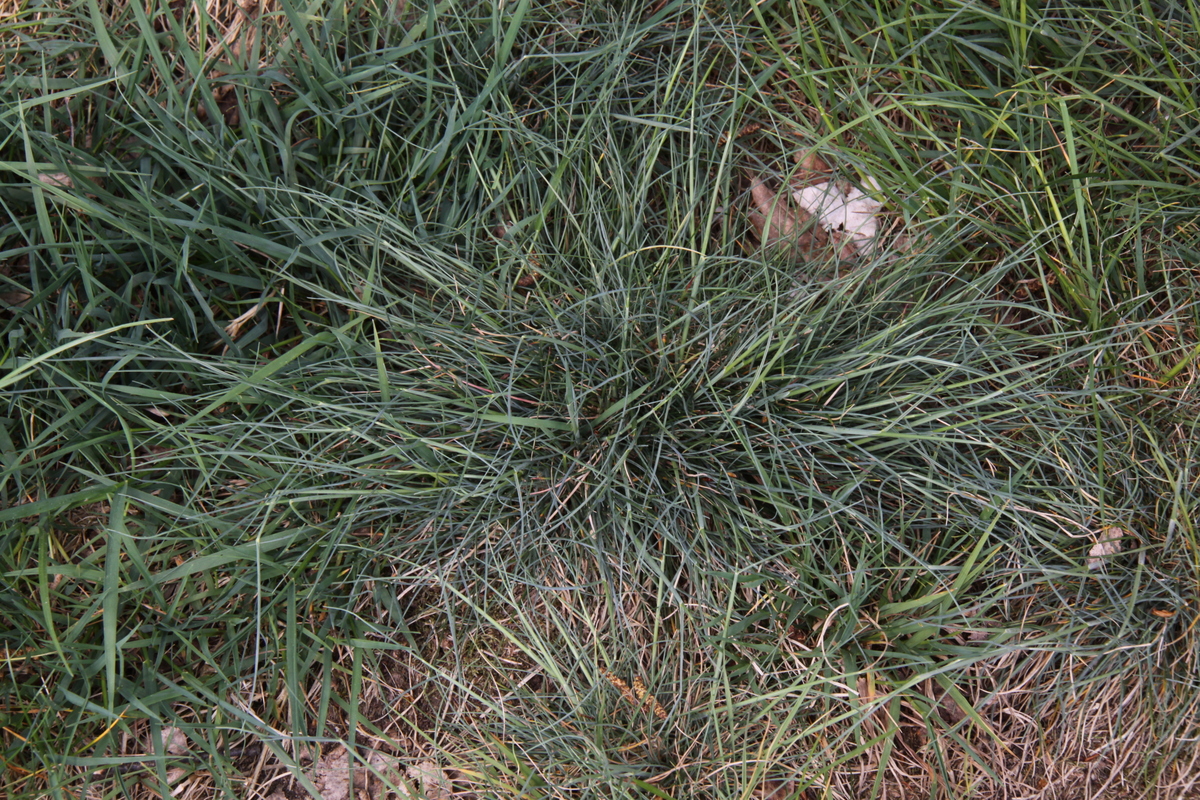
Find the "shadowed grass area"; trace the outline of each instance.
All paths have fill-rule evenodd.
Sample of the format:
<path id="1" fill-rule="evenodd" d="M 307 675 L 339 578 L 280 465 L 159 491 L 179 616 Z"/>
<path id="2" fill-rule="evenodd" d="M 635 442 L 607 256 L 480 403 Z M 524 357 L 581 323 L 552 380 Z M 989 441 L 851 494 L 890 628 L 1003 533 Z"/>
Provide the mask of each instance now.
<path id="1" fill-rule="evenodd" d="M 22 4 L 7 13 L 0 76 L 1 313 L 0 630 L 6 686 L 0 731 L 7 797 L 342 796 L 330 784 L 328 762 L 345 753 L 368 797 L 405 781 L 445 797 L 427 766 L 464 797 L 1181 797 L 1194 790 L 1196 721 L 1195 336 L 1197 19 L 1187 5 L 939 6 L 762 3 L 755 6 L 489 3 L 295 5 L 275 0 L 242 6 Z M 787 179 L 812 151 L 886 202 L 877 246 L 852 261 L 818 253 L 805 261 L 759 246 L 748 219 L 747 178 Z"/>

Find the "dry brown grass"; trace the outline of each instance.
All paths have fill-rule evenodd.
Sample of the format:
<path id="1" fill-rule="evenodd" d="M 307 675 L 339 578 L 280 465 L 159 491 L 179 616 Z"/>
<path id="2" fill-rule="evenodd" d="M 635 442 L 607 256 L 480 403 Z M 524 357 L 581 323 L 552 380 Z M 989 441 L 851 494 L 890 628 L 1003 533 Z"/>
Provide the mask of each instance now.
<path id="1" fill-rule="evenodd" d="M 516 764 L 505 777 L 503 746 L 518 754 L 541 743 L 521 736 L 587 735 L 592 725 L 615 723 L 636 733 L 608 753 L 609 760 L 642 769 L 673 754 L 652 781 L 678 799 L 732 792 L 751 797 L 862 800 L 878 782 L 880 800 L 979 798 L 983 800 L 1175 800 L 1200 797 L 1200 758 L 1189 743 L 1196 736 L 1200 699 L 1193 695 L 1172 696 L 1169 675 L 1194 671 L 1195 664 L 1169 660 L 1181 640 L 1195 635 L 1181 615 L 1163 607 L 1154 666 L 1138 671 L 1139 653 L 1130 652 L 1131 671 L 1112 666 L 1110 653 L 1064 659 L 1055 650 L 1009 642 L 1009 653 L 968 666 L 957 679 L 958 701 L 932 678 L 917 686 L 918 697 L 902 692 L 897 719 L 890 717 L 887 691 L 870 669 L 848 686 L 844 699 L 863 713 L 796 741 L 789 751 L 772 750 L 772 740 L 795 733 L 793 728 L 761 724 L 737 733 L 762 743 L 763 761 L 736 760 L 684 785 L 672 782 L 680 770 L 714 755 L 696 740 L 697 720 L 714 712 L 701 645 L 680 688 L 650 662 L 600 667 L 589 678 L 574 665 L 555 664 L 537 657 L 537 643 L 561 639 L 562 628 L 603 662 L 606 643 L 594 633 L 613 627 L 609 610 L 569 594 L 528 593 L 485 625 L 471 624 L 472 604 L 446 599 L 436 577 L 412 569 L 396 576 L 407 587 L 399 596 L 410 609 L 404 625 L 419 647 L 391 649 L 386 639 L 365 663 L 357 647 L 339 646 L 330 653 L 333 675 L 318 669 L 298 699 L 264 676 L 229 701 L 266 733 L 277 726 L 273 744 L 244 739 L 207 741 L 245 777 L 236 788 L 239 797 L 301 800 L 311 795 L 299 775 L 311 781 L 321 800 L 383 800 L 391 796 L 385 779 L 425 790 L 430 798 L 525 798 Z M 223 796 L 205 765 L 204 747 L 191 741 L 171 752 L 178 757 L 165 769 L 175 797 L 198 800 Z M 271 709 L 297 703 L 309 718 L 319 717 L 328 694 L 360 698 L 354 709 L 332 704 L 325 710 L 326 730 L 355 743 L 356 760 L 339 744 L 301 743 Z M 623 627 L 636 650 L 653 652 L 660 624 L 645 601 L 647 587 L 629 584 L 614 594 L 626 598 Z M 813 636 L 792 633 L 783 640 L 791 669 L 771 676 L 781 685 L 804 680 L 822 661 Z M 540 797 L 573 799 L 578 770 L 569 764 L 542 765 L 530 754 L 524 765 L 540 778 Z M 141 720 L 120 737 L 120 753 L 132 759 L 155 756 L 153 728 Z M 534 725 L 499 744 L 490 725 L 497 708 Z M 86 799 L 110 796 L 116 776 L 80 771 Z M 138 782 L 148 764 L 131 764 L 121 777 L 136 799 L 157 797 L 152 783 Z M 211 731 L 212 708 L 176 706 L 176 719 Z M 1105 658 L 1115 674 L 1143 676 L 1131 681 L 1102 680 L 1089 673 Z M 85 532 L 102 523 L 104 508 L 80 511 L 79 524 Z M 761 703 L 757 688 L 734 688 L 732 703 Z M 988 635 L 982 628 L 955 634 L 962 648 Z M 850 758 L 853 742 L 889 734 L 886 738 Z M 370 616 L 381 614 L 366 592 L 355 613 Z M 325 612 L 313 606 L 302 623 L 319 629 Z M 359 777 L 338 783 L 352 761 Z M 848 727 L 860 733 L 830 748 Z M 427 766 L 405 774 L 402 764 Z M 815 779 L 816 786 L 800 790 L 801 781 Z"/>
<path id="2" fill-rule="evenodd" d="M 41 34 L 43 21 L 58 11 L 66 11 L 69 7 L 69 0 L 60 0 L 56 5 L 52 5 L 43 10 L 32 11 L 28 10 L 29 0 L 0 0 L 0 48 L 15 48 L 23 38 L 34 39 Z M 8 58 L 0 58 L 0 78 L 5 77 Z"/>

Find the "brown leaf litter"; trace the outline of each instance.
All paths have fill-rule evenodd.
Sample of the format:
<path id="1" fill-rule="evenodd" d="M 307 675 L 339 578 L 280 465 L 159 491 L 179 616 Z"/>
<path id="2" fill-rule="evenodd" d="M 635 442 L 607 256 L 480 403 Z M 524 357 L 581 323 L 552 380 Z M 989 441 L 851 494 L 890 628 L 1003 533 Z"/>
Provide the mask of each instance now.
<path id="1" fill-rule="evenodd" d="M 750 192 L 753 206 L 747 213 L 761 243 L 766 247 L 799 258 L 811 258 L 829 246 L 829 234 L 814 221 L 812 215 L 802 208 L 793 207 L 785 198 L 768 187 L 764 178 L 750 175 L 751 185 Z"/>

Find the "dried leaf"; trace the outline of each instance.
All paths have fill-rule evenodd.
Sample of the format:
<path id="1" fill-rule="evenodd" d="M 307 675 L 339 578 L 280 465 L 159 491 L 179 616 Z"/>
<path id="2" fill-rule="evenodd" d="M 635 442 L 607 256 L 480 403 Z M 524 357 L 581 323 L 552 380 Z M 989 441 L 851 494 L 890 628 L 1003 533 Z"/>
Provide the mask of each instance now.
<path id="1" fill-rule="evenodd" d="M 407 772 L 410 779 L 418 782 L 424 795 L 429 800 L 451 800 L 453 793 L 451 782 L 442 769 L 432 762 L 423 762 L 409 767 Z"/>
<path id="2" fill-rule="evenodd" d="M 761 178 L 752 178 L 751 196 L 754 206 L 748 216 L 764 246 L 783 248 L 795 256 L 807 256 L 828 243 L 828 234 L 813 222 L 811 215 L 803 209 L 793 207 L 787 200 L 770 189 Z"/>
<path id="3" fill-rule="evenodd" d="M 1129 531 L 1118 527 L 1106 527 L 1097 535 L 1095 543 L 1090 550 L 1087 565 L 1088 569 L 1104 571 L 1106 567 L 1106 560 L 1122 552 L 1123 548 L 1122 541 L 1124 537 L 1132 535 Z"/>
<path id="4" fill-rule="evenodd" d="M 37 175 L 37 179 L 45 185 L 69 189 L 74 188 L 74 183 L 71 177 L 65 173 L 45 173 Z"/>
<path id="5" fill-rule="evenodd" d="M 173 727 L 164 727 L 161 731 L 161 738 L 163 749 L 166 754 L 178 756 L 185 755 L 189 752 L 188 740 L 186 736 L 180 729 Z"/>
<path id="6" fill-rule="evenodd" d="M 795 160 L 799 169 L 791 176 L 790 184 L 794 189 L 830 180 L 832 169 L 829 164 L 825 161 L 814 151 L 807 151 L 802 153 L 796 153 Z"/>
<path id="7" fill-rule="evenodd" d="M 798 221 L 793 211 L 788 207 L 787 203 L 767 187 L 760 178 L 751 185 L 751 195 L 755 208 L 751 212 L 751 218 L 763 244 L 774 245 L 790 239 L 794 236 Z"/>
<path id="8" fill-rule="evenodd" d="M 353 800 L 353 790 L 350 769 L 351 757 L 347 748 L 340 746 L 320 758 L 311 771 L 310 776 L 318 792 L 315 800 Z M 366 772 L 360 765 L 355 774 Z"/>
<path id="9" fill-rule="evenodd" d="M 832 169 L 827 162 L 818 155 L 816 151 L 808 151 L 801 154 L 797 154 L 796 160 L 801 169 L 809 173 L 818 173 L 827 174 L 832 172 Z"/>
<path id="10" fill-rule="evenodd" d="M 186 756 L 190 751 L 188 739 L 185 733 L 177 728 L 168 726 L 163 728 L 160 733 L 160 739 L 163 750 L 166 754 L 174 756 Z M 175 766 L 166 770 L 166 779 L 169 785 L 173 786 L 189 774 L 190 770 L 186 768 Z"/>
<path id="11" fill-rule="evenodd" d="M 32 297 L 30 293 L 22 291 L 10 292 L 0 293 L 0 303 L 7 306 L 24 307 Z"/>
<path id="12" fill-rule="evenodd" d="M 831 180 L 793 189 L 792 196 L 805 212 L 817 219 L 821 225 L 844 242 L 842 256 L 869 252 L 874 245 L 879 226 L 877 215 L 883 204 L 854 187 Z"/>
<path id="13" fill-rule="evenodd" d="M 404 772 L 400 758 L 376 750 L 367 757 L 368 764 L 379 774 L 377 778 L 371 781 L 371 790 L 369 794 L 371 800 L 388 800 L 392 798 L 399 798 L 405 800 L 411 796 L 404 778 Z M 394 792 L 390 787 L 395 787 Z"/>
<path id="14" fill-rule="evenodd" d="M 36 176 L 37 180 L 43 185 L 57 188 L 68 189 L 72 189 L 76 188 L 76 184 L 73 178 L 68 174 L 64 172 L 56 173 L 41 173 Z M 86 175 L 85 178 L 87 182 L 99 186 L 103 186 L 103 179 L 98 175 Z M 95 197 L 89 194 L 88 197 Z"/>

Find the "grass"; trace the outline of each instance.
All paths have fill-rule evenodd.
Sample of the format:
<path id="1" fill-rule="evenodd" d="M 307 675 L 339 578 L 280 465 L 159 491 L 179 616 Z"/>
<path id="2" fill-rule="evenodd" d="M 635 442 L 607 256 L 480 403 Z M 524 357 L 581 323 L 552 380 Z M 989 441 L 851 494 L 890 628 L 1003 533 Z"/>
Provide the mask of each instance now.
<path id="1" fill-rule="evenodd" d="M 0 314 L 0 625 L 5 687 L 0 729 L 6 797 L 341 796 L 312 764 L 347 757 L 369 797 L 402 780 L 445 796 L 420 770 L 435 764 L 460 796 L 553 798 L 1190 797 L 1198 791 L 1196 408 L 1199 20 L 1194 5 L 1110 0 L 1089 5 L 845 3 L 579 3 L 115 4 L 11 0 L 0 8 Z M 746 176 L 787 173 L 811 149 L 887 199 L 881 245 L 853 263 L 805 262 L 759 248 L 746 218 Z M 1114 535 L 1122 546 L 1096 569 L 1093 548 Z"/>

